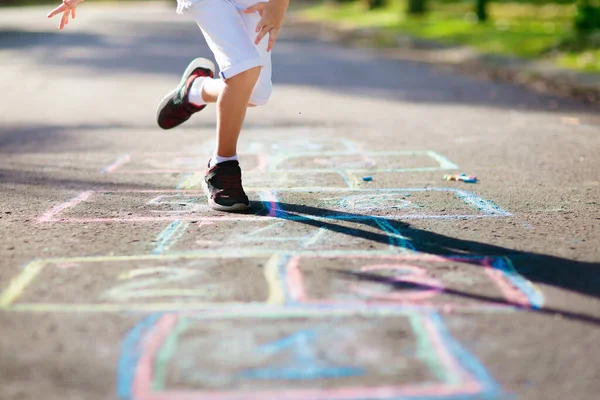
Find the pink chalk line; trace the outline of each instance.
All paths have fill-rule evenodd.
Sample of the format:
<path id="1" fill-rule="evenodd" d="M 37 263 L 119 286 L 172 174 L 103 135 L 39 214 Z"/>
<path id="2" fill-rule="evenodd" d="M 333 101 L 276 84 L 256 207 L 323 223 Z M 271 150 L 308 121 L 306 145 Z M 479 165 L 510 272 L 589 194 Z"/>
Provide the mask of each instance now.
<path id="1" fill-rule="evenodd" d="M 440 384 L 424 384 L 422 385 L 408 385 L 399 387 L 389 386 L 380 386 L 350 387 L 326 389 L 295 389 L 283 391 L 236 391 L 225 392 L 209 391 L 169 391 L 154 393 L 144 397 L 135 397 L 139 400 L 196 400 L 200 399 L 207 400 L 280 400 L 353 400 L 360 399 L 387 400 L 402 397 L 421 397 L 437 396 L 466 395 L 479 393 L 479 385 L 470 385 L 452 386 Z"/>
<path id="2" fill-rule="evenodd" d="M 74 198 L 66 202 L 54 207 L 48 211 L 38 218 L 37 223 L 55 221 L 54 217 L 60 213 L 64 210 L 68 208 L 73 207 L 84 201 L 88 200 L 90 196 L 95 192 L 90 190 L 83 192 Z"/>
<path id="3" fill-rule="evenodd" d="M 175 325 L 178 317 L 175 315 L 165 315 L 157 322 L 152 332 L 144 337 L 143 350 L 137 365 L 133 387 L 134 398 L 139 400 L 144 399 L 151 399 L 151 393 L 153 377 L 153 373 L 154 357 L 157 353 L 166 338 Z"/>
<path id="4" fill-rule="evenodd" d="M 398 304 L 403 305 L 416 305 L 435 308 L 446 306 L 458 309 L 469 309 L 478 307 L 468 305 L 448 303 L 441 305 L 433 303 L 415 303 L 418 299 L 400 299 L 390 295 L 387 299 L 363 300 L 345 300 L 341 301 L 333 299 L 312 299 L 307 297 L 303 280 L 303 275 L 299 265 L 301 258 L 315 257 L 322 258 L 327 256 L 313 255 L 292 256 L 287 265 L 286 284 L 292 300 L 309 304 L 324 304 L 337 305 L 344 304 L 351 305 L 355 304 L 386 305 Z M 485 257 L 482 262 L 485 272 L 500 289 L 507 302 L 516 306 L 530 306 L 530 302 L 525 294 L 507 282 L 502 272 L 492 267 L 490 258 Z M 406 255 L 362 255 L 357 258 L 384 260 L 442 262 L 450 260 L 468 262 L 474 259 L 466 257 L 448 257 L 426 254 L 408 254 Z M 510 307 L 506 305 L 485 305 L 493 309 L 500 309 Z M 441 284 L 433 290 L 439 293 L 444 292 Z M 419 282 L 419 280 L 403 279 L 406 281 Z M 353 257 L 351 256 L 339 256 L 343 257 Z"/>
<path id="5" fill-rule="evenodd" d="M 294 300 L 300 302 L 306 302 L 306 294 L 304 288 L 303 276 L 299 266 L 301 256 L 293 256 L 289 261 L 287 267 L 287 284 L 289 292 L 290 297 Z"/>
<path id="6" fill-rule="evenodd" d="M 260 194 L 260 196 L 262 201 L 270 203 L 269 204 L 269 212 L 267 216 L 272 217 L 276 217 L 277 215 L 277 210 L 278 206 L 277 204 L 278 200 L 274 193 L 270 191 L 265 191 Z"/>
<path id="7" fill-rule="evenodd" d="M 465 391 L 477 393 L 481 391 L 482 389 L 475 379 L 464 371 L 454 358 L 452 357 L 444 343 L 436 327 L 429 319 L 425 318 L 424 320 L 424 324 L 434 348 L 437 354 L 445 366 L 446 371 L 459 371 L 461 385 L 459 386 Z"/>
<path id="8" fill-rule="evenodd" d="M 430 287 L 429 290 L 384 294 L 374 294 L 366 291 L 358 285 L 352 285 L 349 289 L 361 295 L 376 298 L 376 300 L 406 302 L 422 301 L 428 298 L 435 296 L 444 291 L 444 286 L 438 281 L 427 276 L 427 272 L 425 268 L 403 264 L 399 265 L 395 264 L 379 264 L 375 265 L 370 265 L 361 267 L 360 271 L 387 270 L 408 270 L 412 272 L 408 275 L 391 278 L 395 282 L 407 282 Z"/>
<path id="9" fill-rule="evenodd" d="M 512 304 L 525 307 L 530 307 L 531 305 L 527 295 L 507 282 L 502 271 L 492 267 L 490 258 L 486 257 L 484 260 L 484 268 L 486 273 L 499 288 L 507 300 Z"/>

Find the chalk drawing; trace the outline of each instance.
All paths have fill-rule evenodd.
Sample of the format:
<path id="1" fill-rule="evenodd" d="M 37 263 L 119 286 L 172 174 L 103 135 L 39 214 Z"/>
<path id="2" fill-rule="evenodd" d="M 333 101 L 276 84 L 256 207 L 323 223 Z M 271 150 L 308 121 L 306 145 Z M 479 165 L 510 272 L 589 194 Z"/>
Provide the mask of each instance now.
<path id="1" fill-rule="evenodd" d="M 280 272 L 285 266 L 289 260 L 289 256 L 284 256 L 273 254 L 264 266 L 264 276 L 269 288 L 269 294 L 266 303 L 270 305 L 284 305 L 286 302 L 286 295 L 282 285 Z"/>
<path id="2" fill-rule="evenodd" d="M 383 277 L 377 280 L 381 284 L 388 282 L 393 287 L 394 283 L 407 282 L 423 286 L 423 290 L 417 292 L 404 289 L 399 293 L 383 294 L 372 290 L 378 285 L 368 284 L 365 289 L 359 284 L 352 284 L 348 290 L 366 297 L 361 299 L 313 298 L 307 295 L 304 275 L 300 264 L 301 260 L 315 260 L 308 263 L 314 266 L 318 260 L 331 259 L 331 257 L 315 254 L 298 255 L 291 257 L 283 277 L 286 284 L 285 288 L 290 303 L 331 305 L 338 306 L 359 306 L 366 301 L 370 307 L 385 306 L 385 302 L 396 301 L 399 307 L 408 304 L 428 308 L 443 310 L 445 306 L 454 309 L 475 308 L 488 309 L 522 307 L 541 308 L 543 304 L 543 294 L 533 284 L 510 267 L 510 261 L 504 257 L 452 256 L 440 256 L 421 253 L 407 253 L 395 255 L 383 255 L 367 254 L 363 257 L 344 255 L 336 257 L 340 265 L 344 265 L 344 259 L 348 262 L 360 260 L 366 264 L 358 268 L 359 272 L 396 269 L 400 272 L 405 271 L 411 272 L 413 276 Z M 433 303 L 425 301 L 434 295 L 443 293 L 445 285 L 437 280 L 427 276 L 427 271 L 422 267 L 416 267 L 410 262 L 421 262 L 442 265 L 449 262 L 458 262 L 478 265 L 504 297 L 504 304 L 493 304 L 479 299 L 475 304 L 455 303 Z"/>
<path id="3" fill-rule="evenodd" d="M 306 329 L 294 333 L 276 341 L 259 346 L 258 351 L 265 356 L 272 356 L 285 351 L 292 351 L 293 355 L 293 362 L 285 365 L 272 368 L 256 368 L 243 371 L 241 374 L 243 378 L 248 379 L 281 380 L 308 380 L 328 378 L 339 378 L 366 375 L 364 368 L 356 367 L 327 366 L 322 364 L 316 354 L 314 343 L 317 338 L 317 331 L 313 329 Z"/>
<path id="4" fill-rule="evenodd" d="M 427 270 L 421 267 L 414 266 L 403 264 L 376 264 L 361 267 L 360 272 L 367 272 L 385 270 L 391 270 L 396 273 L 392 276 L 382 278 L 386 281 L 388 288 L 391 284 L 392 287 L 399 283 L 415 283 L 431 289 L 423 290 L 404 290 L 397 292 L 383 293 L 379 290 L 373 288 L 372 285 L 367 286 L 358 284 L 351 285 L 349 289 L 354 292 L 368 299 L 373 299 L 387 301 L 421 301 L 435 296 L 444 290 L 443 284 L 437 280 L 432 278 L 427 275 Z"/>
<path id="5" fill-rule="evenodd" d="M 193 389 L 188 385 L 171 387 L 165 380 L 168 366 L 179 361 L 174 357 L 181 335 L 195 324 L 205 325 L 211 321 L 216 322 L 228 319 L 227 313 L 216 315 L 202 313 L 164 314 L 145 319 L 128 333 L 123 342 L 117 377 L 117 392 L 120 400 L 190 400 L 199 398 L 213 400 L 251 399 L 258 400 L 290 400 L 294 399 L 311 400 L 343 400 L 415 398 L 430 399 L 455 399 L 473 396 L 480 398 L 497 398 L 501 393 L 499 386 L 476 358 L 471 355 L 450 336 L 440 317 L 434 313 L 410 313 L 406 314 L 416 342 L 415 362 L 423 363 L 431 371 L 434 381 L 416 384 L 388 385 L 381 386 L 374 383 L 362 386 L 350 381 L 341 380 L 338 375 L 360 377 L 378 373 L 360 366 L 339 367 L 335 370 L 320 366 L 314 352 L 314 345 L 321 339 L 318 330 L 308 321 L 308 327 L 287 335 L 277 340 L 246 351 L 257 351 L 268 358 L 283 351 L 291 352 L 293 359 L 300 363 L 298 371 L 287 367 L 279 369 L 263 369 L 257 368 L 243 370 L 242 377 L 250 381 L 266 379 L 279 379 L 292 382 L 298 379 L 304 379 L 313 375 L 320 379 L 338 378 L 333 385 L 317 388 L 310 387 L 279 389 L 268 389 L 229 391 Z M 285 326 L 286 314 L 272 317 L 259 316 L 248 313 L 244 319 L 268 318 L 253 326 L 260 326 L 270 322 Z M 309 316 L 313 321 L 330 320 L 331 316 L 324 313 Z M 306 367 L 316 362 L 317 367 L 314 371 Z M 203 357 L 194 357 L 198 362 L 202 362 Z M 243 360 L 242 354 L 234 359 Z M 343 320 L 339 325 L 348 326 Z M 368 346 L 377 346 L 376 341 Z M 315 371 L 320 371 L 323 375 L 317 375 Z"/>
<path id="6" fill-rule="evenodd" d="M 160 210 L 149 210 L 154 213 L 179 214 L 196 213 L 203 209 L 208 209 L 208 205 L 206 203 L 205 197 L 201 195 L 191 194 L 182 194 L 164 195 L 160 195 L 152 199 L 145 204 L 155 206 L 171 206 L 179 209 L 173 210 L 164 209 Z M 185 210 L 181 208 L 185 206 Z"/>
<path id="7" fill-rule="evenodd" d="M 165 289 L 148 289 L 150 288 L 163 285 L 168 283 L 183 282 L 199 274 L 199 270 L 195 269 L 171 267 L 165 267 L 141 268 L 128 271 L 121 274 L 117 277 L 117 280 L 127 280 L 128 282 L 117 286 L 107 291 L 105 296 L 118 301 L 127 301 L 138 298 L 175 297 L 205 297 L 211 288 L 206 287 L 189 290 L 179 288 Z M 147 278 L 141 279 L 138 277 L 151 276 Z"/>
<path id="8" fill-rule="evenodd" d="M 451 306 L 460 312 L 513 310 L 519 307 L 541 308 L 544 300 L 540 290 L 518 273 L 507 258 L 498 257 L 436 256 L 416 252 L 414 244 L 393 221 L 408 219 L 433 219 L 444 220 L 511 216 L 508 212 L 475 194 L 452 188 L 354 189 L 362 185 L 352 173 L 440 171 L 458 169 L 456 164 L 434 151 L 364 151 L 359 144 L 345 139 L 334 141 L 305 139 L 272 144 L 273 154 L 262 153 L 266 147 L 253 141 L 249 147 L 254 163 L 248 170 L 303 174 L 304 181 L 292 182 L 289 188 L 252 187 L 259 195 L 264 208 L 248 215 L 217 215 L 208 209 L 203 192 L 196 190 L 204 180 L 205 161 L 197 155 L 175 154 L 146 154 L 135 157 L 124 153 L 100 173 L 151 174 L 183 173 L 172 191 L 118 191 L 88 190 L 39 216 L 38 223 L 56 222 L 87 223 L 170 222 L 154 239 L 156 243 L 151 255 L 137 256 L 83 257 L 32 261 L 0 295 L 0 309 L 15 311 L 87 311 L 108 312 L 134 310 L 151 311 L 180 310 L 180 314 L 158 314 L 145 319 L 130 331 L 123 342 L 119 364 L 117 392 L 120 399 L 153 400 L 185 400 L 189 399 L 326 400 L 417 398 L 430 399 L 495 398 L 501 393 L 499 386 L 480 363 L 450 336 L 441 319 L 434 311 Z M 266 388 L 248 391 L 193 390 L 186 386 L 172 388 L 167 381 L 169 365 L 178 362 L 175 356 L 181 337 L 196 322 L 255 319 L 285 327 L 285 321 L 300 318 L 317 320 L 359 316 L 377 319 L 384 317 L 408 318 L 416 341 L 415 358 L 427 365 L 435 381 L 404 385 L 352 385 L 346 378 L 359 379 L 375 371 L 364 366 L 324 362 L 319 355 L 322 330 L 309 322 L 305 328 L 286 333 L 275 340 L 261 341 L 252 351 L 264 359 L 264 364 L 242 369 L 238 377 L 244 381 L 265 382 Z M 141 261 L 162 261 L 166 264 L 124 270 L 116 275 L 117 286 L 105 290 L 102 296 L 113 303 L 86 304 L 24 303 L 18 300 L 30 284 L 49 266 L 64 271 L 74 268 L 81 270 L 98 263 Z M 240 257 L 259 258 L 267 290 L 262 299 L 214 302 L 213 293 L 223 292 L 224 282 L 189 285 L 205 270 L 179 262 L 196 259 L 218 259 L 225 263 Z M 505 298 L 507 306 L 483 302 L 462 304 L 437 303 L 432 300 L 446 289 L 441 281 L 430 276 L 426 267 L 414 265 L 414 262 L 444 263 L 449 261 L 463 261 L 481 267 Z M 304 257 L 321 258 L 339 257 L 339 264 L 365 259 L 356 272 L 381 277 L 376 283 L 352 282 L 345 286 L 350 298 L 308 298 L 305 287 L 311 275 L 303 272 L 299 261 Z M 235 257 L 224 256 L 220 249 L 203 249 L 177 253 L 170 251 L 186 233 L 191 220 L 202 225 L 228 221 L 266 221 L 274 221 L 237 238 L 240 243 L 261 243 L 258 247 L 239 248 Z M 331 231 L 326 224 L 336 220 L 363 222 L 379 228 L 388 239 L 387 249 L 371 251 L 323 250 L 320 245 Z M 87 218 L 76 214 L 78 205 L 109 193 L 134 194 L 153 209 L 133 212 L 130 217 Z M 437 214 L 407 199 L 410 193 L 451 193 L 477 213 Z M 334 209 L 322 216 L 286 210 L 281 196 L 307 193 L 331 199 Z M 332 172 L 342 180 L 327 187 L 305 184 L 306 179 Z M 283 233 L 292 222 L 310 222 L 309 234 L 288 236 Z M 284 390 L 271 389 L 273 380 L 307 383 L 307 387 Z M 298 243 L 295 250 L 263 248 L 265 243 Z M 310 381 L 329 379 L 337 383 L 325 388 L 312 388 Z M 334 232 L 352 235 L 352 229 L 340 226 Z M 386 158 L 407 160 L 401 163 L 387 163 Z M 376 209 L 391 210 L 381 215 L 373 215 Z M 292 360 L 282 365 L 271 360 Z M 201 310 L 189 314 L 184 310 Z M 408 284 L 408 288 L 393 289 Z"/>
<path id="9" fill-rule="evenodd" d="M 264 247 L 270 243 L 274 243 L 275 246 L 281 246 L 286 243 L 290 243 L 298 249 L 308 249 L 319 244 L 328 231 L 325 227 L 309 227 L 309 233 L 292 236 L 286 236 L 285 232 L 288 224 L 293 223 L 288 221 L 278 222 L 270 223 L 266 226 L 256 229 L 244 234 L 232 235 L 231 239 L 226 243 L 220 243 L 234 245 L 240 247 L 251 245 L 259 244 L 259 247 Z M 336 246 L 334 243 L 330 246 Z"/>
<path id="10" fill-rule="evenodd" d="M 365 211 L 373 210 L 375 208 L 390 208 L 395 209 L 418 208 L 411 201 L 404 199 L 405 195 L 400 193 L 397 194 L 393 193 L 374 196 L 371 194 L 355 195 L 343 197 L 339 201 L 339 205 L 341 208 Z"/>
<path id="11" fill-rule="evenodd" d="M 183 236 L 189 227 L 189 223 L 184 221 L 176 220 L 168 225 L 164 230 L 159 233 L 154 242 L 159 242 L 152 252 L 152 254 L 158 255 L 163 253 L 167 251 L 176 244 L 179 239 Z"/>
<path id="12" fill-rule="evenodd" d="M 207 205 L 203 191 L 195 190 L 180 191 L 172 190 L 151 191 L 147 190 L 93 191 L 86 191 L 72 199 L 51 209 L 38 218 L 37 222 L 60 222 L 83 223 L 103 222 L 108 223 L 139 222 L 153 222 L 183 220 L 224 221 L 255 221 L 267 218 L 282 218 L 288 220 L 363 220 L 372 220 L 374 216 L 360 213 L 369 210 L 355 210 L 359 213 L 352 213 L 353 209 L 337 214 L 333 212 L 324 216 L 293 214 L 285 212 L 279 205 L 279 193 L 304 193 L 312 191 L 301 189 L 285 189 L 274 191 L 268 190 L 259 194 L 264 204 L 267 208 L 267 215 L 259 215 L 264 212 L 260 207 L 254 210 L 254 214 L 240 214 L 236 215 L 222 214 L 212 212 Z M 398 193 L 425 192 L 430 192 L 434 193 L 447 192 L 453 193 L 465 203 L 481 213 L 461 215 L 409 214 L 398 213 L 381 215 L 376 216 L 392 220 L 417 219 L 454 219 L 500 217 L 512 216 L 511 214 L 486 200 L 471 193 L 452 188 L 415 188 L 393 189 L 345 189 L 333 188 L 327 191 L 322 191 L 318 193 L 348 193 L 352 195 L 363 195 L 380 196 Z M 80 204 L 87 201 L 93 196 L 100 196 L 111 193 L 124 194 L 130 193 L 136 195 L 146 193 L 151 196 L 149 200 L 145 200 L 144 204 L 155 206 L 171 206 L 180 208 L 176 210 L 151 210 L 151 215 L 133 215 L 126 217 L 116 217 L 96 218 L 78 217 L 61 218 L 60 214 L 66 210 L 75 209 Z"/>
<path id="13" fill-rule="evenodd" d="M 388 220 L 381 218 L 375 218 L 374 220 L 377 225 L 387 234 L 389 242 L 390 250 L 391 252 L 395 252 L 399 251 L 404 254 L 409 253 L 416 251 L 414 246 L 406 237 L 402 235 L 400 231 L 391 224 Z"/>
<path id="14" fill-rule="evenodd" d="M 131 161 L 131 157 L 130 154 L 126 154 L 119 156 L 115 161 L 106 167 L 101 170 L 101 173 L 104 174 L 108 173 L 112 173 L 120 167 L 125 164 Z"/>
<path id="15" fill-rule="evenodd" d="M 287 262 L 288 258 L 270 253 L 253 258 L 232 256 L 226 257 L 221 251 L 209 256 L 165 255 L 129 256 L 119 257 L 112 260 L 108 257 L 60 259 L 52 259 L 30 262 L 18 276 L 14 278 L 0 295 L 0 309 L 6 310 L 47 312 L 52 311 L 77 312 L 84 311 L 111 312 L 131 310 L 142 310 L 153 311 L 183 309 L 210 309 L 214 306 L 218 309 L 254 305 L 275 305 L 284 303 L 282 283 L 279 279 L 279 269 Z M 64 270 L 61 265 L 79 263 L 79 270 L 103 266 L 105 271 L 122 270 L 114 276 L 116 286 L 101 288 L 96 292 L 76 295 L 68 302 L 52 302 L 53 290 L 58 298 L 63 298 L 65 293 L 80 293 L 75 291 L 65 292 L 63 287 L 43 288 L 44 270 L 49 274 Z M 244 281 L 235 282 L 230 279 L 221 282 L 214 274 L 215 269 L 220 269 L 218 260 L 224 259 L 230 262 L 239 262 L 242 257 L 246 261 L 265 265 L 262 271 L 258 269 L 245 272 L 248 279 L 253 279 L 258 283 L 263 276 L 265 278 L 264 293 L 252 291 L 240 298 L 237 294 L 243 291 Z M 34 296 L 40 293 L 51 300 L 41 300 L 21 303 L 18 299 L 36 279 L 39 284 L 30 288 Z M 72 279 L 70 287 L 81 285 L 81 280 Z"/>
<path id="16" fill-rule="evenodd" d="M 417 172 L 438 171 L 458 169 L 458 166 L 443 156 L 433 151 L 362 151 L 358 153 L 353 149 L 349 151 L 337 151 L 301 152 L 282 154 L 276 154 L 272 156 L 268 166 L 268 171 L 290 171 L 319 172 L 330 171 L 333 167 L 349 172 Z M 437 164 L 437 166 L 397 167 L 392 168 L 378 167 L 376 161 L 384 157 L 391 157 L 399 159 L 407 157 L 421 157 L 429 159 Z M 308 164 L 308 167 L 285 167 L 284 164 L 297 159 L 302 159 L 304 164 Z M 330 159 L 335 157 L 335 163 Z"/>
<path id="17" fill-rule="evenodd" d="M 201 175 L 194 173 L 189 172 L 184 174 L 178 182 L 176 186 L 176 190 L 180 190 L 191 189 L 193 188 L 193 183 L 190 182 L 192 178 L 196 178 L 197 175 Z"/>
<path id="18" fill-rule="evenodd" d="M 357 154 L 355 155 L 346 156 L 345 159 L 338 160 L 329 158 L 325 158 L 317 157 L 313 162 L 318 165 L 322 166 L 329 169 L 332 168 L 337 168 L 353 170 L 353 169 L 370 168 L 376 167 L 377 163 L 372 157 Z"/>
<path id="19" fill-rule="evenodd" d="M 340 312 L 352 312 L 365 307 L 362 301 L 354 300 L 313 299 L 306 295 L 303 275 L 299 264 L 301 259 L 316 260 L 330 258 L 339 259 L 342 264 L 347 260 L 365 259 L 365 265 L 390 264 L 409 265 L 413 262 L 442 263 L 453 261 L 479 265 L 486 270 L 491 269 L 502 273 L 487 274 L 506 298 L 506 304 L 490 304 L 484 301 L 473 303 L 433 303 L 425 301 L 399 302 L 368 300 L 368 307 L 378 309 L 385 315 L 395 315 L 405 309 L 419 309 L 442 310 L 444 306 L 451 305 L 457 312 L 486 311 L 507 311 L 528 305 L 540 309 L 543 305 L 543 295 L 534 285 L 509 267 L 511 261 L 502 257 L 437 256 L 420 253 L 392 254 L 378 254 L 371 251 L 339 251 L 305 252 L 302 256 L 295 252 L 276 252 L 266 249 L 241 252 L 233 256 L 224 256 L 221 249 L 200 254 L 171 253 L 159 255 L 83 257 L 37 260 L 28 264 L 0 295 L 0 308 L 4 310 L 46 312 L 51 311 L 72 312 L 89 311 L 104 312 L 134 310 L 156 311 L 160 310 L 227 309 L 246 309 L 259 307 L 264 304 L 298 306 L 334 312 L 333 308 L 341 308 Z M 32 303 L 17 301 L 27 288 L 45 268 L 52 267 L 59 269 L 64 264 L 79 264 L 79 269 L 92 267 L 97 263 L 113 262 L 118 263 L 158 262 L 169 265 L 169 269 L 178 267 L 172 263 L 176 261 L 212 259 L 233 260 L 241 258 L 264 260 L 264 275 L 268 288 L 262 300 L 258 299 L 250 303 L 241 303 L 234 301 L 212 302 L 182 301 L 177 298 L 185 297 L 207 299 L 213 292 L 218 293 L 223 283 L 215 282 L 216 286 L 203 285 L 204 291 L 185 291 L 191 289 L 156 292 L 141 292 L 148 296 L 157 295 L 174 299 L 167 302 L 156 299 L 149 302 L 81 303 Z M 146 279 L 160 279 L 152 276 L 151 271 L 142 269 L 144 274 L 137 276 Z M 167 271 L 157 273 L 173 277 Z M 424 282 L 425 289 L 436 289 L 429 286 Z M 135 277 L 123 274 L 122 279 Z"/>
<path id="20" fill-rule="evenodd" d="M 508 258 L 495 258 L 485 257 L 484 261 L 488 275 L 494 280 L 503 292 L 505 296 L 511 303 L 525 307 L 530 307 L 534 309 L 541 309 L 544 303 L 544 297 L 541 290 L 530 281 L 526 279 L 516 271 L 511 262 Z"/>
<path id="21" fill-rule="evenodd" d="M 113 162 L 100 171 L 104 174 L 165 174 L 182 173 L 205 172 L 211 153 L 202 154 L 168 153 L 144 153 L 140 154 L 125 154 L 119 157 Z M 244 155 L 244 160 L 249 160 L 245 170 L 250 171 L 262 171 L 266 170 L 269 157 L 267 153 L 256 153 L 246 152 Z"/>
<path id="22" fill-rule="evenodd" d="M 60 213 L 65 210 L 73 207 L 89 199 L 95 192 L 90 190 L 83 192 L 77 196 L 59 205 L 54 207 L 48 211 L 38 218 L 38 222 L 57 222 L 53 218 Z"/>

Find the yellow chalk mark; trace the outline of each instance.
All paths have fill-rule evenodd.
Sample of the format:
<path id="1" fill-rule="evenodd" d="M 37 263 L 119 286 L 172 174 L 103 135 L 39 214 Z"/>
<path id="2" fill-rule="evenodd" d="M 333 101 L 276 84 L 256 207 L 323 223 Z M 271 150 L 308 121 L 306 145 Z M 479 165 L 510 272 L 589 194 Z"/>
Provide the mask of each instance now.
<path id="1" fill-rule="evenodd" d="M 285 295 L 279 277 L 279 267 L 282 260 L 282 255 L 275 254 L 269 259 L 264 268 L 264 275 L 268 284 L 269 290 L 269 295 L 267 300 L 267 304 L 274 305 L 281 305 L 285 303 Z"/>
<path id="2" fill-rule="evenodd" d="M 39 273 L 44 267 L 46 263 L 42 261 L 33 261 L 26 266 L 22 273 L 11 281 L 7 289 L 0 294 L 0 308 L 5 308 L 14 302 L 22 293 L 29 284 Z"/>
<path id="3" fill-rule="evenodd" d="M 176 283 L 188 281 L 199 273 L 198 270 L 187 268 L 155 267 L 153 268 L 143 268 L 124 272 L 118 276 L 118 280 L 125 280 L 130 281 L 107 291 L 105 295 L 118 300 L 127 300 L 131 298 L 158 297 L 201 296 L 205 296 L 209 290 L 205 289 L 180 289 L 176 288 L 160 289 L 146 289 L 153 287 L 162 285 L 168 283 Z M 146 278 L 146 276 L 152 276 L 157 274 L 164 275 L 157 277 L 150 277 Z M 145 277 L 141 279 L 136 279 L 139 277 Z"/>
<path id="4" fill-rule="evenodd" d="M 199 309 L 203 310 L 210 309 L 228 309 L 232 308 L 241 310 L 248 307 L 249 303 L 221 303 L 173 302 L 149 303 L 135 303 L 129 302 L 124 304 L 112 303 L 85 304 L 59 303 L 42 303 L 38 304 L 32 303 L 20 303 L 9 306 L 5 309 L 9 311 L 30 312 L 111 312 L 134 311 L 146 311 L 195 310 Z M 256 305 L 261 305 L 264 303 L 256 303 Z"/>
<path id="5" fill-rule="evenodd" d="M 144 255 L 122 256 L 98 256 L 84 257 L 62 258 L 57 258 L 40 260 L 40 262 L 50 263 L 73 262 L 85 263 L 98 262 L 127 261 L 133 261 L 137 260 L 142 261 L 146 260 L 151 261 L 151 260 L 164 261 L 177 259 L 186 260 L 209 258 L 223 258 L 223 254 L 221 251 L 217 252 L 198 253 L 176 253 L 156 255 Z M 235 257 L 267 257 L 272 255 L 272 251 L 262 250 L 253 250 L 250 254 L 250 252 Z"/>
<path id="6" fill-rule="evenodd" d="M 192 173 L 184 180 L 178 185 L 178 189 L 181 190 L 193 189 L 200 188 L 204 179 L 204 175 L 201 173 Z"/>

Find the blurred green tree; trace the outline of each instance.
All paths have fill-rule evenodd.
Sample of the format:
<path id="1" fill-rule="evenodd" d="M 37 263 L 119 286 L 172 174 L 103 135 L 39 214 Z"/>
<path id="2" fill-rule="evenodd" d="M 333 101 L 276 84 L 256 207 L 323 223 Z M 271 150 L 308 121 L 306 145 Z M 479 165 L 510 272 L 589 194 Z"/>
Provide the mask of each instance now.
<path id="1" fill-rule="evenodd" d="M 425 14 L 426 10 L 426 0 L 408 0 L 408 14 L 413 15 L 420 15 Z"/>
<path id="2" fill-rule="evenodd" d="M 596 30 L 600 30 L 600 0 L 580 0 L 578 4 L 578 8 L 575 20 L 575 27 L 578 33 L 586 34 Z"/>
<path id="3" fill-rule="evenodd" d="M 366 9 L 371 10 L 384 7 L 386 4 L 385 0 L 361 0 L 361 2 L 364 6 Z"/>
<path id="4" fill-rule="evenodd" d="M 488 0 L 476 0 L 476 7 L 475 12 L 480 23 L 488 20 L 488 14 L 487 10 Z"/>

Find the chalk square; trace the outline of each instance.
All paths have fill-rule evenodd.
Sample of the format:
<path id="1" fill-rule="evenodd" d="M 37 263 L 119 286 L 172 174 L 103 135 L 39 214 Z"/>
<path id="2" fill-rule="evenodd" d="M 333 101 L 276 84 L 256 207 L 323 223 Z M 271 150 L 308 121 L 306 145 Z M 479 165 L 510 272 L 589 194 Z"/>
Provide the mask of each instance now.
<path id="1" fill-rule="evenodd" d="M 208 160 L 212 157 L 210 153 L 203 154 L 177 153 L 135 153 L 131 154 L 124 154 L 115 158 L 112 163 L 106 166 L 102 170 L 103 173 L 117 174 L 163 174 L 201 172 L 206 171 Z M 266 156 L 259 154 L 245 154 L 240 160 L 244 165 L 245 171 L 260 170 L 264 170 L 266 166 Z"/>
<path id="2" fill-rule="evenodd" d="M 451 312 L 455 309 L 508 309 L 516 307 L 541 307 L 543 300 L 541 292 L 529 281 L 517 273 L 508 259 L 504 257 L 452 256 L 442 256 L 420 253 L 399 255 L 349 255 L 331 256 L 306 254 L 292 257 L 287 265 L 285 274 L 286 290 L 291 302 L 308 305 L 348 306 L 413 307 Z"/>
<path id="3" fill-rule="evenodd" d="M 294 254 L 326 251 L 339 253 L 375 251 L 395 253 L 403 251 L 401 238 L 393 232 L 397 224 L 393 221 L 382 227 L 376 220 L 364 221 L 336 221 L 332 223 L 326 221 L 288 220 L 277 218 L 265 218 L 249 224 L 231 220 L 209 221 L 200 221 L 195 224 L 189 224 L 186 234 L 179 236 L 175 244 L 168 247 L 171 252 L 200 252 L 231 251 L 231 249 L 248 254 L 269 252 Z"/>
<path id="4" fill-rule="evenodd" d="M 156 222 L 182 220 L 187 221 L 200 221 L 233 220 L 238 221 L 262 219 L 269 213 L 261 201 L 252 201 L 250 210 L 246 212 L 233 214 L 226 214 L 209 208 L 204 190 L 90 190 L 82 192 L 75 197 L 52 208 L 38 218 L 38 222 L 70 222 L 81 223 L 104 222 Z"/>
<path id="5" fill-rule="evenodd" d="M 374 151 L 346 152 L 342 151 L 318 152 L 308 152 L 282 155 L 272 160 L 269 164 L 269 170 L 284 170 L 293 171 L 297 170 L 308 171 L 323 171 L 340 170 L 348 172 L 408 172 L 435 171 L 457 169 L 456 165 L 445 157 L 433 151 Z"/>
<path id="6" fill-rule="evenodd" d="M 481 365 L 452 339 L 437 316 L 413 314 L 392 319 L 367 317 L 333 317 L 323 314 L 316 318 L 287 318 L 283 315 L 265 316 L 246 315 L 243 319 L 197 314 L 164 314 L 142 322 L 128 335 L 120 363 L 124 368 L 119 371 L 119 394 L 121 398 L 143 400 L 239 399 L 272 400 L 345 400 L 413 398 L 452 398 L 459 396 L 492 394 L 498 388 Z M 469 367 L 463 366 L 460 359 L 470 357 Z"/>
<path id="7" fill-rule="evenodd" d="M 315 152 L 334 151 L 357 152 L 362 151 L 365 144 L 341 137 L 336 134 L 337 129 L 312 126 L 299 126 L 295 124 L 291 126 L 266 126 L 254 127 L 249 125 L 244 128 L 247 133 L 240 138 L 238 149 L 238 154 L 259 153 L 266 153 L 270 155 L 287 154 L 293 154 L 305 152 Z M 204 142 L 201 147 L 207 154 L 212 154 L 216 145 L 215 141 L 211 139 Z M 252 139 L 260 136 L 260 140 Z"/>
<path id="8" fill-rule="evenodd" d="M 222 254 L 204 255 L 126 256 L 55 259 L 33 261 L 22 271 L 0 295 L 0 308 L 18 310 L 45 311 L 102 311 L 207 309 L 273 303 L 281 289 L 279 280 L 275 279 L 277 263 L 269 262 L 273 256 L 266 255 L 244 256 L 229 256 Z"/>
<path id="9" fill-rule="evenodd" d="M 261 138 L 260 142 L 254 141 L 244 142 L 243 138 L 241 145 L 243 152 L 265 151 L 270 154 L 276 155 L 281 154 L 294 154 L 308 152 L 343 151 L 344 152 L 357 152 L 364 148 L 362 144 L 351 140 L 335 137 L 335 130 L 331 129 L 287 127 L 285 129 L 285 135 L 281 135 L 281 129 L 277 129 L 273 131 L 272 135 L 266 137 L 261 131 Z M 214 142 L 207 148 L 214 149 Z"/>
<path id="10" fill-rule="evenodd" d="M 396 220 L 411 219 L 460 219 L 510 216 L 511 214 L 485 199 L 472 193 L 453 188 L 397 188 L 395 189 L 336 189 L 322 190 L 316 189 L 271 191 L 269 197 L 273 205 L 269 212 L 281 218 L 297 219 L 308 218 L 321 218 L 347 220 L 369 220 L 375 218 Z"/>
<path id="11" fill-rule="evenodd" d="M 246 191 L 269 190 L 283 189 L 292 190 L 298 189 L 337 188 L 345 189 L 349 187 L 349 183 L 345 175 L 339 172 L 335 171 L 313 173 L 301 172 L 269 171 L 270 172 L 248 171 L 244 170 L 243 175 L 243 180 Z"/>

